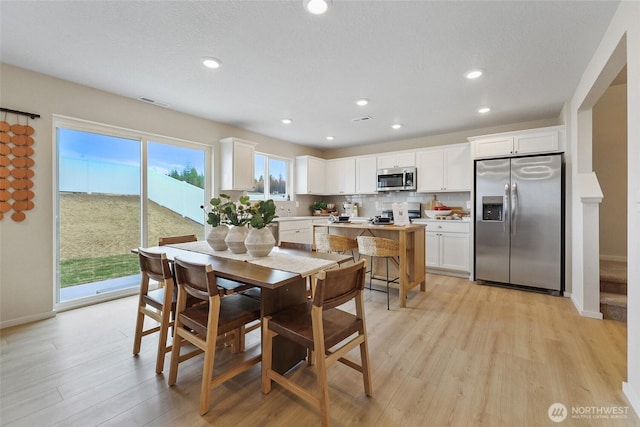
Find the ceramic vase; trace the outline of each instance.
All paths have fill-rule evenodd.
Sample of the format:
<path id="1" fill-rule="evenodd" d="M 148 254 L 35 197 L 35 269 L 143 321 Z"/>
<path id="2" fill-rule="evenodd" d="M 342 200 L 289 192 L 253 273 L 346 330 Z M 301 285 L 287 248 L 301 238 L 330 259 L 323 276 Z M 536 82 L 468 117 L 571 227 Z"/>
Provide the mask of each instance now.
<path id="1" fill-rule="evenodd" d="M 247 236 L 248 232 L 248 228 L 245 226 L 232 226 L 228 231 L 228 233 L 224 241 L 227 246 L 231 252 L 235 254 L 239 254 L 246 253 L 247 249 L 245 245 L 245 240 Z"/>
<path id="2" fill-rule="evenodd" d="M 228 233 L 229 228 L 225 225 L 219 225 L 212 228 L 206 239 L 209 245 L 216 251 L 225 251 L 227 248 L 227 244 L 225 243 L 225 239 Z"/>
<path id="3" fill-rule="evenodd" d="M 269 228 L 265 227 L 261 228 L 251 228 L 245 240 L 245 245 L 250 255 L 257 257 L 264 257 L 268 255 L 274 247 L 276 242 L 272 232 Z"/>

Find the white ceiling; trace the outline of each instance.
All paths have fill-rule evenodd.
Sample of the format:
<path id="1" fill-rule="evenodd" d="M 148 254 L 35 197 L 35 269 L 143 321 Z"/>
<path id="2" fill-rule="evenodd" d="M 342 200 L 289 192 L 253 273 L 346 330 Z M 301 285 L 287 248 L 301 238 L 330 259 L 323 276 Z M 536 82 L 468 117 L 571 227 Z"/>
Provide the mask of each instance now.
<path id="1" fill-rule="evenodd" d="M 426 135 L 556 117 L 566 99 L 571 96 L 582 73 L 593 54 L 619 2 L 615 1 L 335 1 L 326 15 L 313 17 L 302 8 L 302 0 L 282 1 L 0 1 L 0 61 L 132 98 L 146 97 L 167 104 L 169 108 L 296 143 L 323 148 L 383 142 Z M 200 62 L 205 55 L 221 59 L 224 65 L 218 70 L 205 69 Z M 476 81 L 467 81 L 462 74 L 479 66 L 486 74 Z M 353 101 L 362 97 L 371 99 L 367 107 L 357 107 Z M 486 105 L 493 109 L 489 115 L 480 115 L 475 110 Z M 370 115 L 373 119 L 354 123 L 351 119 Z M 404 124 L 400 131 L 389 128 L 395 121 Z M 290 126 L 279 121 L 286 117 L 294 120 Z M 335 141 L 325 141 L 327 135 L 335 135 Z"/>

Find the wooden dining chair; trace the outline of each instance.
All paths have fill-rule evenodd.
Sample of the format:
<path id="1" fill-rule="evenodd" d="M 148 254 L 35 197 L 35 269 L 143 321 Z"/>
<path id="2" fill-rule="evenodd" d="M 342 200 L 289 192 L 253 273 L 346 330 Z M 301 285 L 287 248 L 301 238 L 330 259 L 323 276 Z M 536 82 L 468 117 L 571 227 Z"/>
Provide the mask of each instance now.
<path id="1" fill-rule="evenodd" d="M 363 377 L 365 394 L 372 396 L 372 388 L 365 318 L 363 294 L 365 278 L 365 260 L 354 264 L 319 273 L 315 292 L 312 301 L 283 310 L 263 318 L 262 392 L 266 394 L 270 392 L 274 381 L 319 409 L 322 417 L 322 426 L 328 426 L 330 422 L 327 371 L 328 367 L 338 361 L 361 373 Z M 294 382 L 286 376 L 278 373 L 272 369 L 272 340 L 278 335 L 302 345 L 315 354 L 315 371 L 317 382 L 317 393 L 313 393 Z M 350 300 L 355 300 L 356 313 L 352 314 L 336 308 Z M 360 346 L 360 363 L 345 356 L 347 352 Z"/>
<path id="2" fill-rule="evenodd" d="M 159 331 L 156 367 L 156 373 L 162 373 L 164 366 L 165 354 L 171 350 L 171 346 L 167 346 L 168 329 L 173 325 L 170 314 L 175 308 L 174 279 L 165 253 L 155 253 L 139 248 L 138 252 L 141 274 L 141 279 L 137 312 L 136 327 L 134 337 L 133 355 L 139 355 L 142 337 Z M 144 330 L 145 316 L 155 320 L 159 325 Z M 150 280 L 156 280 L 160 286 L 154 290 L 149 290 Z"/>
<path id="3" fill-rule="evenodd" d="M 237 352 L 241 347 L 240 342 L 244 340 L 244 326 L 260 317 L 260 303 L 252 299 L 239 294 L 227 295 L 216 284 L 216 276 L 211 265 L 196 264 L 175 258 L 174 265 L 178 288 L 178 296 L 172 353 L 168 383 L 171 387 L 176 382 L 179 363 L 203 352 L 204 356 L 199 408 L 201 416 L 209 412 L 211 389 L 245 371 L 261 361 L 260 354 L 235 365 L 217 376 L 213 377 L 216 346 L 219 337 L 225 341 L 232 334 L 233 338 L 232 351 Z M 181 346 L 187 342 L 195 346 L 197 350 L 181 355 Z M 188 295 L 198 299 L 203 302 L 187 308 L 186 303 Z"/>
<path id="4" fill-rule="evenodd" d="M 189 235 L 171 236 L 163 236 L 159 237 L 158 245 L 161 246 L 172 244 L 176 244 L 183 243 L 193 242 L 197 241 L 197 237 L 194 233 Z"/>

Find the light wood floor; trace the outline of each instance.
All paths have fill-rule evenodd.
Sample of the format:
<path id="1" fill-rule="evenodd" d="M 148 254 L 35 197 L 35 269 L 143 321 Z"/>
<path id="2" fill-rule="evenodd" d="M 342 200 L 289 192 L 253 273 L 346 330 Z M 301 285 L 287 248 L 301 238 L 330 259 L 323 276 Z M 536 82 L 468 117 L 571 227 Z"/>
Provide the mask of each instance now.
<path id="1" fill-rule="evenodd" d="M 365 397 L 360 376 L 340 363 L 330 369 L 330 408 L 333 425 L 394 426 L 638 426 L 640 422 L 629 406 L 627 419 L 568 419 L 559 425 L 551 422 L 546 412 L 553 402 L 563 403 L 570 412 L 572 407 L 628 407 L 620 386 L 626 378 L 626 323 L 580 318 L 568 299 L 480 285 L 456 278 L 428 274 L 427 293 L 410 292 L 406 310 L 398 308 L 396 291 L 390 312 L 386 310 L 386 294 L 367 291 L 367 317 L 374 391 L 374 397 Z M 164 376 L 154 374 L 156 337 L 145 337 L 139 358 L 131 355 L 136 300 L 132 297 L 59 314 L 53 319 L 1 331 L 1 426 L 57 426 L 181 426 L 185 425 L 252 426 L 318 426 L 320 417 L 310 406 L 276 386 L 268 396 L 260 393 L 260 365 L 212 391 L 213 409 L 204 417 L 197 415 L 202 356 L 183 363 L 175 387 L 167 388 L 168 358 Z M 303 367 L 294 373 L 303 384 L 312 384 L 311 368 Z M 258 335 L 248 338 L 248 352 L 259 351 Z M 223 349 L 215 359 L 221 365 L 232 358 Z"/>

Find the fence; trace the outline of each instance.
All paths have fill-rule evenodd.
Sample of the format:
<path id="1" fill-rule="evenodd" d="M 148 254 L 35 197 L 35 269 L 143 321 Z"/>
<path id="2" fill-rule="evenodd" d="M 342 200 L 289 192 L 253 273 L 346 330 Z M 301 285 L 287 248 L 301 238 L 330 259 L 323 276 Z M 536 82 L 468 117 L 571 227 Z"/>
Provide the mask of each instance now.
<path id="1" fill-rule="evenodd" d="M 114 194 L 126 195 L 140 195 L 140 166 L 128 165 L 85 159 L 67 158 L 60 158 L 59 185 L 60 191 L 67 192 Z M 188 183 L 170 177 L 154 170 L 149 169 L 147 186 L 149 199 L 181 215 L 204 225 L 204 214 L 200 207 L 204 201 L 204 190 Z"/>

